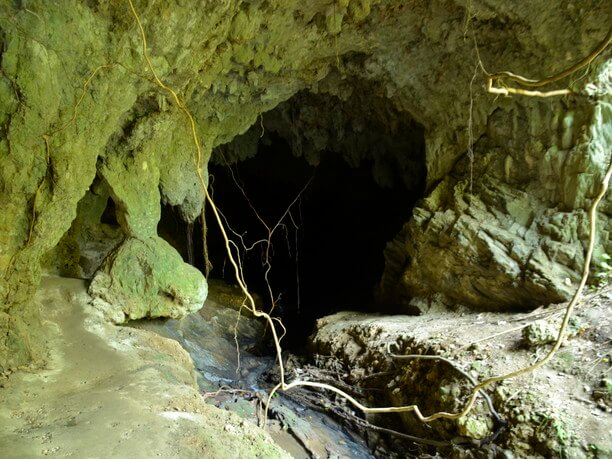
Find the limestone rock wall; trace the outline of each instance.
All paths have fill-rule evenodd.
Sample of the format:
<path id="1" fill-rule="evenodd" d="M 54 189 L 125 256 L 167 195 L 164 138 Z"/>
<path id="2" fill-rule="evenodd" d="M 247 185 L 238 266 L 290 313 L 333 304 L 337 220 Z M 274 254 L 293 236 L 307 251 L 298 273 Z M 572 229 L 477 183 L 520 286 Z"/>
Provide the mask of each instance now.
<path id="1" fill-rule="evenodd" d="M 386 248 L 386 269 L 379 288 L 380 299 L 427 311 L 434 300 L 464 304 L 490 310 L 526 309 L 537 305 L 564 301 L 573 294 L 580 280 L 589 232 L 588 210 L 611 161 L 610 64 L 604 64 L 595 72 L 594 85 L 608 93 L 601 99 L 589 99 L 586 92 L 582 97 L 563 101 L 511 101 L 488 116 L 488 127 L 475 144 L 473 165 L 465 158 L 458 162 L 452 173 L 443 179 L 414 211 L 412 219 Z M 609 234 L 612 230 L 610 196 L 599 206 L 598 234 L 592 267 L 596 272 L 605 255 L 612 251 Z"/>
<path id="2" fill-rule="evenodd" d="M 167 0 L 158 2 L 134 1 L 146 32 L 150 57 L 162 80 L 176 90 L 197 119 L 205 166 L 212 148 L 246 131 L 263 114 L 303 89 L 322 94 L 340 94 L 356 80 L 370 82 L 405 116 L 414 119 L 425 131 L 428 198 L 388 252 L 383 286 L 393 286 L 388 296 L 399 302 L 413 295 L 430 296 L 441 287 L 446 295 L 475 305 L 476 288 L 458 297 L 453 280 L 423 279 L 418 253 L 437 252 L 438 227 L 444 226 L 448 239 L 464 230 L 461 225 L 443 226 L 451 211 L 469 227 L 469 212 L 481 209 L 476 217 L 496 215 L 487 238 L 502 237 L 515 220 L 529 230 L 524 211 L 506 211 L 506 203 L 535 199 L 534 216 L 544 209 L 553 213 L 547 221 L 534 217 L 533 235 L 541 246 L 541 231 L 558 232 L 568 241 L 564 256 L 570 258 L 584 232 L 578 216 L 592 195 L 609 147 L 609 99 L 609 78 L 600 62 L 574 84 L 580 89 L 596 82 L 595 105 L 582 99 L 545 103 L 485 96 L 476 69 L 473 35 L 488 71 L 510 69 L 521 74 L 554 73 L 585 55 L 605 35 L 611 13 L 604 1 L 562 2 L 553 10 L 544 0 L 520 4 L 500 0 L 462 1 L 339 0 L 327 2 L 271 0 L 204 2 Z M 35 340 L 26 331 L 31 322 L 31 298 L 40 277 L 41 263 L 68 233 L 74 242 L 66 241 L 59 257 L 73 257 L 100 214 L 88 213 L 87 202 L 103 202 L 106 192 L 115 204 L 121 236 L 113 235 L 104 253 L 125 238 L 145 240 L 156 236 L 160 201 L 178 207 L 186 220 L 193 221 L 201 212 L 202 194 L 197 181 L 189 124 L 165 92 L 155 85 L 143 59 L 140 37 L 127 1 L 102 2 L 33 0 L 26 2 L 1 2 L 0 11 L 0 204 L 4 215 L 0 222 L 0 370 L 30 361 Z M 503 284 L 503 292 L 490 297 L 491 303 L 505 304 L 501 297 L 524 287 L 516 278 L 528 278 L 534 270 L 519 272 L 525 266 L 511 267 L 506 249 L 490 255 L 494 276 L 478 289 L 488 291 L 492 282 Z M 480 274 L 480 258 L 497 244 L 482 236 L 476 254 L 451 248 L 453 272 Z M 475 181 L 470 205 L 462 196 L 468 171 L 464 159 L 469 137 L 470 104 L 472 108 L 472 135 L 476 141 Z M 528 287 L 542 299 L 559 298 L 567 293 L 549 279 Z M 573 282 L 576 268 L 571 263 L 555 268 Z M 608 139 L 593 143 L 589 133 Z M 545 189 L 539 190 L 543 173 L 547 177 Z M 566 124 L 574 134 L 568 139 Z"/>

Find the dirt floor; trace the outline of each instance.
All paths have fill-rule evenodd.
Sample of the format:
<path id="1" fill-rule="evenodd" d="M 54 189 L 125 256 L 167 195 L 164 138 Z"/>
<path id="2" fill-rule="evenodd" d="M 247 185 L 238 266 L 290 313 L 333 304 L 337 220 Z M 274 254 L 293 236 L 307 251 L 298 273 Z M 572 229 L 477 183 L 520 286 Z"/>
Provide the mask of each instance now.
<path id="1" fill-rule="evenodd" d="M 312 341 L 313 350 L 317 355 L 318 370 L 327 369 L 327 374 L 334 374 L 351 393 L 364 399 L 372 406 L 418 404 L 426 416 L 438 410 L 460 412 L 472 384 L 457 369 L 462 370 L 477 381 L 524 367 L 542 358 L 554 341 L 564 305 L 538 309 L 528 314 L 475 313 L 468 311 L 433 311 L 421 316 L 386 316 L 344 312 L 319 319 Z M 532 374 L 495 384 L 488 391 L 496 414 L 481 400 L 472 414 L 458 421 L 435 421 L 425 426 L 411 413 L 370 417 L 376 424 L 442 443 L 433 449 L 425 446 L 414 456 L 432 457 L 518 457 L 611 458 L 612 452 L 612 289 L 608 288 L 581 299 L 570 326 L 569 337 L 550 363 Z M 412 354 L 426 354 L 444 356 L 448 361 L 404 357 Z M 494 414 L 502 420 L 496 423 Z M 385 452 L 393 457 L 392 449 Z"/>
<path id="2" fill-rule="evenodd" d="M 32 372 L 18 372 L 0 379 L 0 458 L 17 459 L 46 456 L 88 458 L 203 458 L 254 458 L 290 457 L 276 445 L 265 432 L 231 412 L 220 410 L 206 403 L 198 389 L 192 361 L 178 343 L 147 331 L 109 325 L 88 305 L 84 281 L 64 279 L 48 279 L 43 282 L 36 299 L 44 309 L 49 352 L 46 368 Z"/>
<path id="3" fill-rule="evenodd" d="M 45 280 L 36 298 L 45 312 L 45 330 L 49 351 L 46 368 L 16 373 L 0 379 L 0 458 L 61 457 L 116 458 L 162 457 L 261 458 L 287 457 L 388 458 L 410 457 L 433 458 L 612 458 L 612 288 L 589 294 L 579 304 L 566 341 L 550 364 L 530 375 L 497 384 L 487 390 L 493 409 L 481 397 L 472 414 L 458 421 L 435 421 L 425 426 L 410 413 L 364 415 L 335 394 L 299 389 L 277 394 L 270 406 L 269 434 L 258 428 L 264 399 L 277 381 L 273 357 L 266 352 L 264 325 L 238 313 L 241 295 L 230 287 L 212 283 L 206 307 L 182 320 L 142 321 L 123 328 L 108 324 L 89 304 L 84 281 L 52 278 Z M 383 315 L 343 312 L 320 319 L 311 338 L 311 356 L 286 356 L 287 378 L 326 382 L 340 388 L 370 406 L 418 404 L 426 415 L 439 410 L 460 411 L 474 381 L 513 370 L 543 358 L 553 339 L 564 306 L 558 305 L 524 314 L 478 313 L 466 310 L 432 310 L 421 316 Z M 414 354 L 443 356 L 447 361 L 405 357 Z M 239 365 L 235 338 L 241 349 Z"/>

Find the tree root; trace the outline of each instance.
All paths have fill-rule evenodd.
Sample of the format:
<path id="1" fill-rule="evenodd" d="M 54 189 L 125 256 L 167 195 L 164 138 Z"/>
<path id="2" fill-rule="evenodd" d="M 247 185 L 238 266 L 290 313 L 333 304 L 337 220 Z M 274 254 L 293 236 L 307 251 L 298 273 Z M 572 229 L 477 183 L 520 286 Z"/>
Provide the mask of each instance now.
<path id="1" fill-rule="evenodd" d="M 466 415 L 471 411 L 478 396 L 484 388 L 501 381 L 530 373 L 549 362 L 561 345 L 573 310 L 587 281 L 596 235 L 596 220 L 597 206 L 607 191 L 612 169 L 612 162 L 602 183 L 601 189 L 590 210 L 590 235 L 581 282 L 566 310 L 556 343 L 545 357 L 532 365 L 513 372 L 489 378 L 474 385 L 471 395 L 463 410 L 455 413 L 441 411 L 428 416 L 423 415 L 418 405 L 391 407 L 367 407 L 346 392 L 328 384 L 302 380 L 286 381 L 285 369 L 282 356 L 282 349 L 277 329 L 280 320 L 258 309 L 244 279 L 239 263 L 235 260 L 231 248 L 233 243 L 228 236 L 220 212 L 211 198 L 202 170 L 202 152 L 197 133 L 195 120 L 175 91 L 163 83 L 157 75 L 149 57 L 144 28 L 131 0 L 127 0 L 140 32 L 143 55 L 156 84 L 171 95 L 178 108 L 184 113 L 189 122 L 196 151 L 195 164 L 201 189 L 219 226 L 230 262 L 234 269 L 235 278 L 247 301 L 247 307 L 254 316 L 266 320 L 272 333 L 280 377 L 280 381 L 270 392 L 265 409 L 265 418 L 267 418 L 270 402 L 275 393 L 280 390 L 286 391 L 298 387 L 307 387 L 328 390 L 342 397 L 358 409 L 365 413 L 392 413 L 413 412 L 421 422 L 426 423 L 439 419 L 456 420 Z M 504 78 L 511 79 L 527 86 L 536 87 L 556 81 L 589 64 L 612 41 L 612 28 L 606 39 L 585 59 L 560 74 L 541 80 L 529 80 L 509 72 L 502 72 L 491 75 L 486 73 L 490 82 Z M 504 94 L 511 93 L 507 87 Z M 516 90 L 517 95 L 523 90 Z"/>

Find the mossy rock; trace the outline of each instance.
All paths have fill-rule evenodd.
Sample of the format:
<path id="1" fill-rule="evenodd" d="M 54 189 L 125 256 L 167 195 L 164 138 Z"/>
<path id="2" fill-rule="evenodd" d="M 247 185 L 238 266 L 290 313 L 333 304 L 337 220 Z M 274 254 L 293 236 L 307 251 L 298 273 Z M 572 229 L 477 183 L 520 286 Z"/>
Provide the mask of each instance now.
<path id="1" fill-rule="evenodd" d="M 116 323 L 143 318 L 158 318 L 162 317 L 178 319 L 201 308 L 207 296 L 208 288 L 205 278 L 197 269 L 183 262 L 180 256 L 172 246 L 162 239 L 156 236 L 143 241 L 135 238 L 128 239 L 107 257 L 99 271 L 95 275 L 88 290 L 93 299 L 93 305 L 103 311 L 107 318 Z"/>
<path id="2" fill-rule="evenodd" d="M 32 352 L 26 325 L 19 318 L 0 312 L 0 375 L 8 369 L 17 368 L 28 363 L 32 360 Z"/>

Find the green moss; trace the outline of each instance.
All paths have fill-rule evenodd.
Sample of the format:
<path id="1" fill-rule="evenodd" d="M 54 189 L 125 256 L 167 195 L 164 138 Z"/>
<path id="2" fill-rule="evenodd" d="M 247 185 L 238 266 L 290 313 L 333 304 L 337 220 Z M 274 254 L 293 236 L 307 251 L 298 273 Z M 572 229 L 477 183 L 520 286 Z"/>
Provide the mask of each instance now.
<path id="1" fill-rule="evenodd" d="M 334 7 L 330 7 L 326 15 L 326 26 L 327 30 L 331 35 L 335 35 L 339 34 L 342 30 L 342 25 L 345 13 L 338 6 Z"/>
<path id="2" fill-rule="evenodd" d="M 481 416 L 476 417 L 474 416 L 466 416 L 461 418 L 457 421 L 458 431 L 460 435 L 471 438 L 478 439 L 482 439 L 491 434 L 492 422 L 489 417 Z"/>
<path id="3" fill-rule="evenodd" d="M 156 159 L 151 151 L 127 152 L 125 156 L 113 155 L 106 158 L 100 172 L 109 186 L 112 198 L 117 206 L 118 212 L 117 218 L 125 233 L 130 236 L 144 239 L 157 235 L 157 225 L 161 215 L 159 186 L 160 174 Z M 139 143 L 140 139 L 132 139 Z M 132 179 L 138 176 L 138 180 Z"/>
<path id="4" fill-rule="evenodd" d="M 0 126 L 4 128 L 5 125 L 10 118 L 10 116 L 17 108 L 18 103 L 15 92 L 15 89 L 11 81 L 6 77 L 0 79 Z"/>
<path id="5" fill-rule="evenodd" d="M 106 57 L 97 53 L 105 37 L 104 20 L 87 13 L 79 2 L 70 1 L 60 5 L 39 1 L 31 1 L 26 9 L 15 9 L 0 17 L 0 27 L 9 35 L 2 54 L 2 75 L 18 84 L 19 103 L 17 111 L 10 116 L 8 143 L 0 159 L 0 183 L 2 194 L 3 221 L 0 228 L 0 244 L 5 249 L 0 260 L 0 270 L 5 271 L 10 259 L 12 263 L 7 276 L 0 281 L 0 291 L 5 292 L 3 309 L 11 308 L 15 314 L 30 300 L 39 281 L 41 257 L 56 246 L 69 227 L 76 214 L 76 205 L 96 176 L 96 158 L 117 126 L 117 120 L 132 100 L 125 74 L 117 69 L 104 71 L 104 81 L 98 77 L 91 80 L 74 119 L 74 106 L 81 97 L 84 82 Z M 36 213 L 29 245 L 25 246 L 32 221 L 34 201 Z M 49 135 L 49 150 L 45 145 L 43 134 Z"/>
<path id="6" fill-rule="evenodd" d="M 48 272 L 66 277 L 79 278 L 81 272 L 79 263 L 80 261 L 80 247 L 78 243 L 74 238 L 71 233 L 67 232 L 55 248 L 51 250 L 41 258 L 41 264 Z"/>
<path id="7" fill-rule="evenodd" d="M 233 48 L 233 52 L 232 56 L 233 60 L 239 64 L 247 64 L 254 60 L 255 56 L 255 51 L 249 43 L 245 45 L 235 45 Z M 254 62 L 256 66 L 263 65 L 263 60 L 259 59 Z"/>
<path id="8" fill-rule="evenodd" d="M 243 10 L 241 10 L 234 16 L 230 33 L 234 40 L 241 42 L 249 40 L 255 37 L 256 33 L 260 26 L 260 21 L 263 17 L 257 13 L 250 16 Z"/>
<path id="9" fill-rule="evenodd" d="M 207 295 L 207 284 L 203 276 L 196 268 L 184 263 L 179 254 L 165 241 L 157 236 L 142 241 L 134 238 L 128 239 L 109 256 L 90 284 L 89 292 L 94 299 L 94 305 L 101 309 L 109 319 L 116 323 L 148 317 L 152 318 L 161 317 L 179 318 L 202 307 Z"/>
<path id="10" fill-rule="evenodd" d="M 358 24 L 364 21 L 371 12 L 371 7 L 373 2 L 370 0 L 354 0 L 349 3 L 348 7 L 348 11 L 350 15 L 354 22 Z"/>

